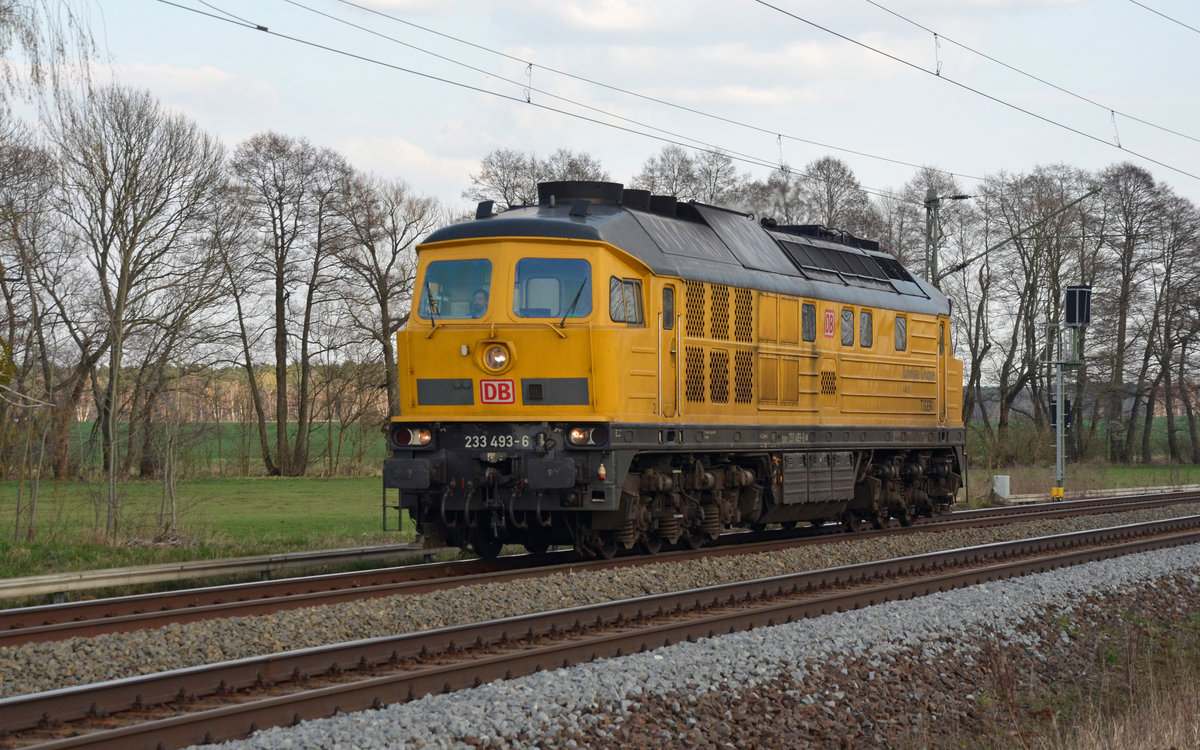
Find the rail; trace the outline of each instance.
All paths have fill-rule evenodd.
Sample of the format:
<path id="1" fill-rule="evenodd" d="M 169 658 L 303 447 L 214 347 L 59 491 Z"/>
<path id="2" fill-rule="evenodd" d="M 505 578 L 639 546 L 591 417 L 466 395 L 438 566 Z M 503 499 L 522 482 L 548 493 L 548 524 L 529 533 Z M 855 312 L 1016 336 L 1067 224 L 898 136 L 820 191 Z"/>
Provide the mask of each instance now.
<path id="1" fill-rule="evenodd" d="M 1200 541 L 1200 516 L 1188 517 L 986 545 L 694 589 L 300 650 L 0 699 L 0 730 L 14 732 L 92 717 L 106 720 L 112 714 L 167 705 L 169 718 L 144 717 L 149 723 L 72 736 L 46 743 L 46 748 L 170 748 L 243 737 L 256 729 L 367 708 L 601 658 L 644 651 L 664 645 L 785 622 L 1108 558 Z M 227 705 L 232 693 L 292 682 L 302 689 L 240 705 Z M 304 681 L 322 675 L 340 675 L 344 671 L 363 671 L 364 680 L 304 689 Z M 176 716 L 178 707 L 211 696 L 224 696 L 219 705 Z M 398 669 L 373 676 L 365 673 L 389 665 Z"/>
<path id="2" fill-rule="evenodd" d="M 247 576 L 256 574 L 265 579 L 278 571 L 350 564 L 359 562 L 421 557 L 460 552 L 457 548 L 425 549 L 417 544 L 399 544 L 274 554 L 236 558 L 194 561 L 49 574 L 0 580 L 0 600 L 50 595 L 60 596 L 66 593 L 124 586 L 135 586 L 162 582 L 228 576 Z"/>
<path id="3" fill-rule="evenodd" d="M 248 557 L 69 572 L 0 580 L 0 601 L 52 595 L 61 602 L 67 593 L 125 586 L 136 586 L 162 582 L 230 576 L 258 576 L 263 580 L 269 579 L 272 573 L 282 570 L 351 564 L 357 562 L 421 557 L 427 560 L 445 554 L 456 555 L 461 551 L 456 547 L 422 548 L 419 543 L 400 544 L 276 554 Z M 1175 496 L 1200 493 L 1200 485 L 1101 490 L 1073 494 L 1068 499 L 1051 503 L 1048 495 L 1011 495 L 999 498 L 1007 506 L 1025 506 L 1038 502 L 1062 506 L 1064 510 L 1080 507 L 1083 497 L 1113 499 L 1156 494 Z M 965 519 L 975 515 L 1002 512 L 999 508 L 959 511 L 954 515 Z M 1009 512 L 1020 512 L 1014 507 Z"/>

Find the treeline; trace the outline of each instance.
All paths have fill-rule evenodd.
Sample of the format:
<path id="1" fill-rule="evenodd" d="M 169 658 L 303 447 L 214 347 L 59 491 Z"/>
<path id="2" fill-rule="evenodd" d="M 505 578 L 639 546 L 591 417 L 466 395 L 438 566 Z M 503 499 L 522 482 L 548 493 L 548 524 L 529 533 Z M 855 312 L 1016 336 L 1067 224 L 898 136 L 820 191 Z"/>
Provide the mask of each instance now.
<path id="1" fill-rule="evenodd" d="M 119 461 L 117 472 L 122 477 L 161 478 L 172 470 L 181 478 L 263 476 L 263 449 L 253 397 L 244 369 L 203 367 L 190 371 L 171 371 L 166 375 L 172 382 L 169 398 L 161 399 L 153 409 L 146 410 L 136 422 L 123 418 L 118 425 Z M 308 474 L 323 476 L 354 476 L 377 471 L 383 455 L 383 437 L 388 415 L 382 363 L 326 362 L 316 365 L 313 378 L 315 396 L 309 428 L 310 457 Z M 68 451 L 81 476 L 97 476 L 104 470 L 101 459 L 102 431 L 94 403 L 87 399 L 75 415 Z M 259 388 L 270 400 L 276 396 L 275 372 L 266 366 L 258 372 Z M 288 430 L 296 431 L 299 410 L 295 388 L 290 389 Z M 124 404 L 133 400 L 136 381 L 124 377 L 126 392 L 119 398 Z M 4 446 L 19 451 L 21 434 L 9 435 Z M 102 367 L 97 376 L 107 382 L 107 369 Z M 9 459 L 21 459 L 20 452 Z"/>
<path id="2" fill-rule="evenodd" d="M 1026 174 L 998 173 L 968 188 L 947 173 L 924 167 L 902 186 L 870 195 L 843 161 L 827 156 L 796 169 L 783 165 L 761 181 L 739 171 L 733 159 L 719 151 L 691 154 L 672 144 L 647 160 L 628 185 L 660 194 L 737 208 L 787 224 L 818 224 L 875 240 L 917 272 L 934 276 L 953 302 L 954 345 L 966 368 L 964 412 L 983 452 L 974 458 L 995 466 L 1053 460 L 1053 446 L 1047 435 L 1054 396 L 1052 362 L 1072 356 L 1048 324 L 1062 323 L 1065 287 L 1090 284 L 1093 291 L 1093 316 L 1081 339 L 1082 368 L 1068 372 L 1068 399 L 1072 406 L 1068 449 L 1075 458 L 1096 457 L 1119 463 L 1164 459 L 1200 463 L 1200 420 L 1195 373 L 1200 367 L 1200 218 L 1196 205 L 1136 165 L 1121 162 L 1095 173 L 1065 165 L 1046 165 Z M 488 155 L 465 198 L 493 200 L 501 207 L 536 200 L 535 181 L 563 162 L 587 166 L 590 180 L 609 177 L 592 157 L 561 152 L 546 160 L 504 149 Z"/>
<path id="3" fill-rule="evenodd" d="M 311 436 L 330 382 L 317 376 L 321 367 L 337 363 L 379 364 L 361 391 L 381 390 L 389 412 L 399 403 L 393 337 L 405 323 L 414 266 L 413 243 L 445 219 L 440 204 L 398 180 L 386 180 L 354 170 L 341 154 L 280 133 L 261 133 L 229 150 L 182 115 L 165 110 L 149 93 L 109 86 L 78 98 L 61 98 L 36 131 L 8 117 L 0 126 L 0 291 L 4 301 L 0 468 L 5 476 L 42 470 L 59 479 L 79 476 L 83 467 L 70 448 L 76 418 L 88 401 L 94 407 L 104 474 L 110 483 L 109 536 L 115 531 L 116 479 L 127 475 L 154 476 L 156 464 L 134 446 L 150 441 L 156 423 L 191 376 L 210 368 L 239 368 L 244 375 L 264 472 L 273 475 L 301 476 L 310 469 Z M 131 426 L 123 440 L 117 426 Z"/>
<path id="4" fill-rule="evenodd" d="M 54 477 L 77 477 L 87 468 L 70 449 L 81 415 L 94 414 L 99 473 L 108 478 L 158 475 L 165 461 L 148 449 L 188 385 L 204 373 L 239 371 L 245 389 L 240 401 L 260 452 L 255 473 L 302 476 L 312 468 L 313 435 L 335 382 L 321 368 L 357 373 L 354 402 L 372 405 L 353 418 L 378 423 L 399 408 L 393 336 L 406 324 L 418 241 L 434 227 L 455 219 L 441 204 L 398 181 L 364 174 L 335 152 L 280 133 L 260 133 L 230 150 L 143 91 L 110 86 L 59 104 L 35 129 L 8 117 L 0 126 L 0 290 L 4 300 L 0 420 L 0 472 L 9 477 L 39 468 Z M 1120 463 L 1155 458 L 1153 419 L 1165 418 L 1168 458 L 1200 461 L 1192 373 L 1197 347 L 1197 212 L 1194 205 L 1135 165 L 1117 164 L 1096 174 L 1056 164 L 1022 175 L 998 174 L 969 189 L 929 167 L 883 197 L 868 195 L 846 163 L 828 156 L 797 169 L 783 165 L 763 180 L 751 179 L 726 154 L 664 147 L 626 183 L 680 199 L 737 207 L 784 223 L 819 224 L 875 239 L 920 273 L 930 240 L 940 254 L 941 284 L 954 301 L 955 346 L 967 365 L 966 409 L 992 463 L 1036 459 L 1037 442 L 1009 436 L 1014 420 L 1046 426 L 1052 394 L 1048 361 L 1059 355 L 1045 325 L 1062 319 L 1062 288 L 1081 283 L 1094 287 L 1094 318 L 1082 341 L 1086 365 L 1071 377 L 1076 456 L 1100 454 Z M 534 202 L 539 180 L 612 179 L 595 156 L 561 149 L 544 156 L 501 148 L 486 156 L 462 196 L 506 207 Z M 1062 210 L 1096 186 L 1100 193 Z M 935 196 L 940 221 L 928 223 Z"/>

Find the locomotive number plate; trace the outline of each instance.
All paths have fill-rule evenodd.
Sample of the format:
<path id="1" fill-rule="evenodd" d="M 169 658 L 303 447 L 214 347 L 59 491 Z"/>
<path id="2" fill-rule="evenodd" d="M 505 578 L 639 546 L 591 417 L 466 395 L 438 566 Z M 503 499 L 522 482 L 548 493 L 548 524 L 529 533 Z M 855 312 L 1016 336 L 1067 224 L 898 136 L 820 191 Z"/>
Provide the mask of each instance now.
<path id="1" fill-rule="evenodd" d="M 533 443 L 529 435 L 516 436 L 512 434 L 466 434 L 464 438 L 464 448 L 471 449 L 478 449 L 489 448 L 493 449 L 530 448 Z"/>

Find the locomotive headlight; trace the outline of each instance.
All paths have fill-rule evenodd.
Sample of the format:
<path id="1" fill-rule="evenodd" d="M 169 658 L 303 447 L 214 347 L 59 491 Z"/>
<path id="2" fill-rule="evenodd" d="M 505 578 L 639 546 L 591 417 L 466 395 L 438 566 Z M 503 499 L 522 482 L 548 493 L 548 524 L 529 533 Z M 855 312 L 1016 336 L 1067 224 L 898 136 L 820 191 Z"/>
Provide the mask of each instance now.
<path id="1" fill-rule="evenodd" d="M 487 368 L 495 371 L 499 371 L 503 369 L 508 365 L 510 357 L 508 350 L 503 345 L 495 344 L 488 347 L 483 354 L 483 360 L 484 364 Z"/>
<path id="2" fill-rule="evenodd" d="M 400 425 L 395 425 L 392 429 L 392 437 L 396 445 L 404 447 L 421 447 L 428 446 L 432 440 L 432 431 L 427 427 L 412 427 Z"/>
<path id="3" fill-rule="evenodd" d="M 579 446 L 601 446 L 607 443 L 608 433 L 606 428 L 602 426 L 577 426 L 568 431 L 567 438 L 572 445 Z"/>

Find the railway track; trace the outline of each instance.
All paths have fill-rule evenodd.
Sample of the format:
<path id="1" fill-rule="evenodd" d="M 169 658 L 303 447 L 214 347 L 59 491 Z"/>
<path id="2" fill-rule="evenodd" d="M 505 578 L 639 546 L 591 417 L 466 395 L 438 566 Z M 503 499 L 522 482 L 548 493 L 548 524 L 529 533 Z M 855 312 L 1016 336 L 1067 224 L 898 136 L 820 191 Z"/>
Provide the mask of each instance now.
<path id="1" fill-rule="evenodd" d="M 707 556 L 765 552 L 797 546 L 847 541 L 848 536 L 836 533 L 813 535 L 818 529 L 726 534 L 718 547 L 670 552 L 653 556 L 631 556 L 610 560 L 581 561 L 572 550 L 539 555 L 511 555 L 494 561 L 468 560 L 247 583 L 5 610 L 0 610 L 0 647 L 136 630 L 223 617 L 263 615 L 285 610 L 373 598 L 422 593 L 464 585 L 501 582 L 585 569 L 598 570 L 656 562 L 692 560 Z M 1200 501 L 1200 493 L 1167 493 L 1151 495 L 1075 501 L 961 511 L 946 516 L 924 519 L 913 526 L 861 532 L 879 535 L 921 533 L 1092 514 L 1121 512 Z"/>
<path id="2" fill-rule="evenodd" d="M 356 710 L 587 661 L 647 650 L 676 642 L 788 622 L 807 617 L 1165 547 L 1200 542 L 1200 515 L 1182 518 L 987 545 L 659 595 L 285 653 L 0 700 L 0 729 L 19 734 L 9 739 L 15 746 L 36 743 L 49 748 L 177 747 L 244 736 L 255 729 Z"/>

